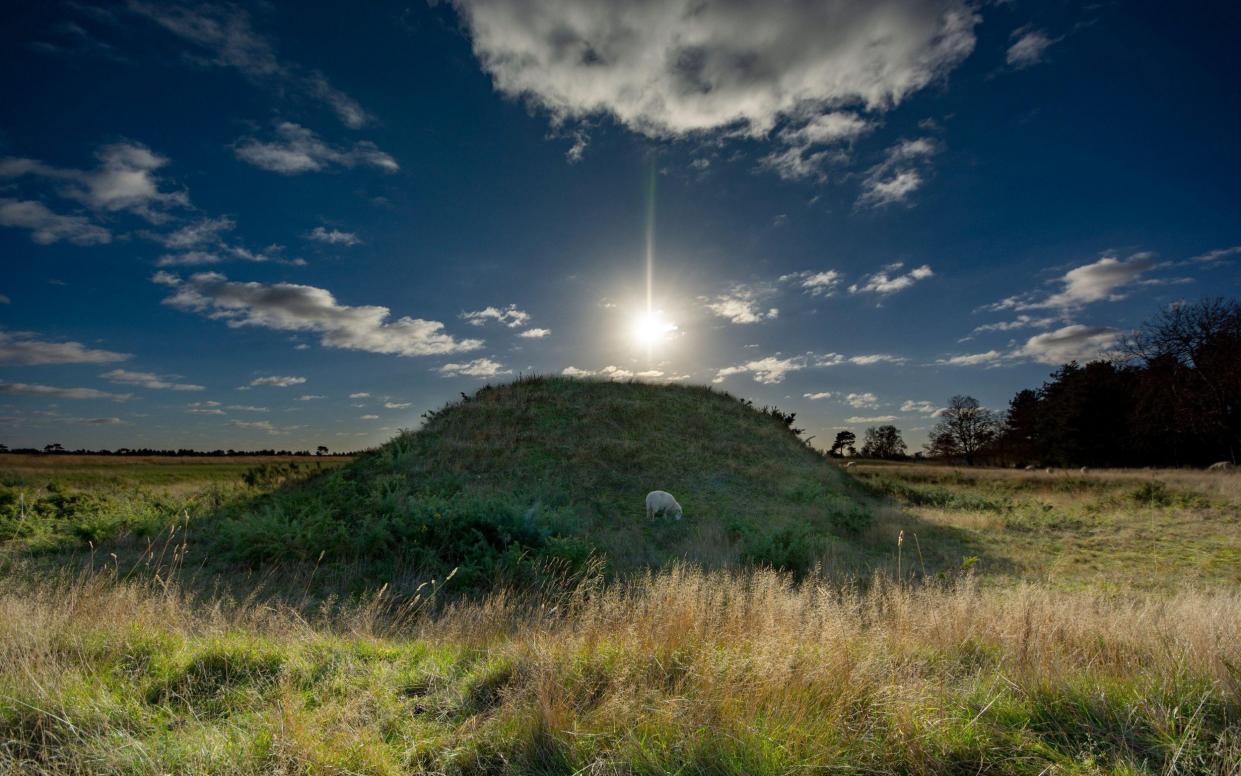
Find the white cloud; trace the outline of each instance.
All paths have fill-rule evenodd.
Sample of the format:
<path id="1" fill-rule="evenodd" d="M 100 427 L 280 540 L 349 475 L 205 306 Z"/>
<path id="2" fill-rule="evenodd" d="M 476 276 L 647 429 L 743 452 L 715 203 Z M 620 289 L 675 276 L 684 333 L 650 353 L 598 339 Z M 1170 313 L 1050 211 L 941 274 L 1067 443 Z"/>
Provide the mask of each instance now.
<path id="1" fill-rule="evenodd" d="M 138 143 L 122 142 L 103 146 L 95 153 L 100 163 L 96 169 L 90 171 L 54 167 L 32 159 L 8 157 L 0 160 L 0 178 L 40 177 L 57 182 L 62 196 L 78 201 L 95 210 L 107 212 L 128 211 L 155 223 L 161 223 L 168 219 L 168 209 L 190 207 L 188 195 L 182 191 L 163 191 L 156 171 L 167 165 L 169 160 Z"/>
<path id="2" fill-rule="evenodd" d="M 100 364 L 118 362 L 131 358 L 130 354 L 90 348 L 76 341 L 52 342 L 36 339 L 33 332 L 8 332 L 0 330 L 0 364 L 9 365 L 88 364 Z"/>
<path id="3" fill-rule="evenodd" d="M 831 398 L 834 394 L 831 392 L 817 392 L 815 393 L 804 393 L 803 397 L 813 401 Z"/>
<path id="4" fill-rule="evenodd" d="M 939 359 L 935 363 L 940 365 L 959 366 L 996 365 L 1005 359 L 1005 355 L 997 350 L 989 350 L 989 351 L 971 354 L 965 354 Z"/>
<path id="5" fill-rule="evenodd" d="M 93 245 L 110 243 L 112 236 L 108 230 L 92 223 L 85 217 L 55 213 L 39 202 L 35 201 L 0 198 L 0 226 L 25 229 L 31 231 L 31 238 L 36 244 L 47 245 L 64 240 L 76 245 Z"/>
<path id="6" fill-rule="evenodd" d="M 883 415 L 879 416 L 854 416 L 846 418 L 845 422 L 849 424 L 880 423 L 892 422 L 898 419 L 897 416 L 889 415 Z"/>
<path id="7" fill-rule="evenodd" d="M 359 141 L 348 149 L 332 146 L 321 139 L 311 130 L 293 122 L 282 122 L 276 125 L 276 139 L 262 141 L 252 137 L 239 140 L 234 146 L 234 153 L 239 159 L 266 170 L 287 175 L 323 170 L 334 167 L 370 166 L 390 173 L 400 170 L 396 160 L 369 141 Z"/>
<path id="8" fill-rule="evenodd" d="M 181 250 L 203 245 L 214 244 L 219 241 L 222 233 L 233 230 L 236 225 L 235 221 L 226 215 L 218 218 L 203 218 L 181 227 L 170 233 L 155 238 L 166 247 Z"/>
<path id="9" fill-rule="evenodd" d="M 300 401 L 308 401 L 321 400 L 327 398 L 327 397 L 323 395 L 305 394 L 300 396 L 295 400 Z"/>
<path id="10" fill-rule="evenodd" d="M 935 274 L 929 265 L 922 265 L 902 275 L 898 272 L 904 265 L 898 262 L 887 266 L 881 271 L 863 278 L 861 282 L 849 286 L 849 293 L 873 293 L 884 295 L 901 291 L 908 288 L 918 281 L 931 277 Z"/>
<path id="11" fill-rule="evenodd" d="M 968 4 L 954 0 L 895 0 L 848 4 L 803 0 L 775 5 L 682 0 L 627 6 L 623 12 L 607 0 L 518 3 L 501 0 L 457 0 L 456 6 L 466 23 L 476 55 L 500 92 L 524 99 L 550 113 L 555 123 L 607 113 L 632 130 L 654 137 L 731 128 L 753 136 L 767 133 L 782 116 L 847 104 L 885 110 L 953 68 L 972 51 L 977 17 Z"/>
<path id="12" fill-rule="evenodd" d="M 477 311 L 461 313 L 459 317 L 474 326 L 482 326 L 489 320 L 493 320 L 511 328 L 518 328 L 528 323 L 531 318 L 530 314 L 517 308 L 516 304 L 511 304 L 506 308 L 500 308 L 489 306 Z"/>
<path id="13" fill-rule="evenodd" d="M 225 410 L 213 407 L 207 407 L 189 406 L 191 407 L 186 411 L 191 414 L 222 416 L 226 414 Z"/>
<path id="14" fill-rule="evenodd" d="M 1194 257 L 1189 261 L 1199 263 L 1214 264 L 1234 255 L 1241 255 L 1241 246 L 1234 246 L 1226 248 L 1213 250 L 1203 254 Z"/>
<path id="15" fill-rule="evenodd" d="M 359 245 L 362 242 L 355 233 L 334 229 L 330 230 L 318 225 L 305 236 L 309 239 L 333 245 L 342 245 L 348 247 Z"/>
<path id="16" fill-rule="evenodd" d="M 940 410 L 934 403 L 924 400 L 919 401 L 907 400 L 901 404 L 900 411 L 908 413 L 913 412 L 920 413 L 926 415 L 933 415 Z"/>
<path id="17" fill-rule="evenodd" d="M 368 392 L 357 392 L 349 394 L 349 398 L 351 399 L 370 398 L 370 393 Z"/>
<path id="18" fill-rule="evenodd" d="M 1006 62 L 1009 66 L 1020 69 L 1032 66 L 1041 62 L 1047 49 L 1056 42 L 1040 30 L 1021 28 L 1013 32 L 1011 37 L 1015 39 L 1007 50 L 1006 57 Z"/>
<path id="19" fill-rule="evenodd" d="M 846 402 L 855 409 L 872 409 L 877 408 L 879 403 L 876 394 L 869 392 L 862 393 L 849 393 L 846 397 Z"/>
<path id="20" fill-rule="evenodd" d="M 824 179 L 826 166 L 833 162 L 843 162 L 849 158 L 848 146 L 858 137 L 874 128 L 876 124 L 854 113 L 837 111 L 812 117 L 808 122 L 796 127 L 789 126 L 779 132 L 777 138 L 784 148 L 764 156 L 761 162 L 763 166 L 774 171 L 783 178 L 793 180 L 809 178 Z"/>
<path id="21" fill-rule="evenodd" d="M 413 405 L 411 402 L 398 402 L 386 401 L 383 406 L 387 409 L 405 409 Z"/>
<path id="22" fill-rule="evenodd" d="M 533 328 L 521 332 L 518 336 L 522 338 L 535 339 L 545 338 L 551 334 L 551 330 L 544 328 Z"/>
<path id="23" fill-rule="evenodd" d="M 1033 336 L 1027 342 L 1017 353 L 1030 358 L 1040 363 L 1058 365 L 1073 361 L 1083 362 L 1103 357 L 1115 346 L 1121 335 L 1120 330 L 1104 327 L 1095 327 L 1078 324 L 1074 324 L 1049 332 Z"/>
<path id="24" fill-rule="evenodd" d="M 0 294 L 0 304 L 11 304 L 11 300 L 8 296 L 4 294 Z"/>
<path id="25" fill-rule="evenodd" d="M 287 283 L 232 282 L 219 273 L 200 273 L 183 280 L 168 272 L 159 272 L 152 278 L 154 282 L 172 287 L 174 293 L 164 300 L 165 304 L 226 322 L 231 327 L 254 326 L 282 331 L 306 331 L 319 333 L 322 346 L 404 356 L 438 355 L 471 351 L 482 347 L 483 341 L 474 339 L 457 339 L 445 332 L 443 323 L 405 316 L 390 321 L 391 309 L 381 306 L 349 306 L 339 304 L 329 290 L 312 286 Z"/>
<path id="26" fill-rule="evenodd" d="M 444 364 L 436 370 L 443 377 L 462 377 L 488 378 L 500 375 L 512 374 L 512 370 L 503 368 L 503 365 L 489 358 L 480 358 L 464 363 L 452 363 Z"/>
<path id="27" fill-rule="evenodd" d="M 283 91 L 291 89 L 321 102 L 335 113 L 342 123 L 351 128 L 360 128 L 370 122 L 370 116 L 355 100 L 330 84 L 322 74 L 314 71 L 307 72 L 298 66 L 278 60 L 270 42 L 252 28 L 249 13 L 235 6 L 199 3 L 192 6 L 169 3 L 155 3 L 130 0 L 127 9 L 151 20 L 167 31 L 207 52 L 208 58 L 197 60 L 206 64 L 235 69 L 253 81 L 268 84 Z"/>
<path id="28" fill-rule="evenodd" d="M 715 0 L 673 0 L 617 6 L 609 0 L 557 0 L 535 4 L 505 0 L 454 0 L 473 42 L 474 52 L 498 90 L 548 113 L 556 136 L 574 138 L 570 160 L 580 158 L 590 120 L 608 115 L 632 131 L 655 138 L 710 134 L 762 138 L 777 130 L 775 149 L 760 164 L 785 178 L 823 178 L 826 165 L 846 157 L 849 142 L 876 124 L 855 111 L 884 112 L 954 68 L 973 50 L 978 16 L 966 0 L 874 0 L 864 3 L 823 3 L 816 0 L 796 0 L 774 4 L 749 4 Z"/>
<path id="29" fill-rule="evenodd" d="M 298 376 L 264 376 L 252 380 L 249 384 L 251 386 L 268 386 L 284 388 L 307 383 L 307 378 Z"/>
<path id="30" fill-rule="evenodd" d="M 777 308 L 771 307 L 764 310 L 760 300 L 770 294 L 766 291 L 738 285 L 729 292 L 713 298 L 699 297 L 709 311 L 718 317 L 724 318 L 735 324 L 749 324 L 777 318 L 779 312 Z"/>
<path id="31" fill-rule="evenodd" d="M 788 373 L 804 369 L 807 365 L 807 358 L 803 356 L 796 356 L 788 358 L 767 357 L 750 361 L 740 365 L 719 369 L 712 382 L 718 383 L 732 375 L 750 373 L 755 381 L 764 384 L 777 384 L 783 381 Z"/>
<path id="32" fill-rule="evenodd" d="M 940 144 L 929 137 L 910 140 L 903 140 L 888 148 L 883 161 L 870 169 L 862 184 L 862 192 L 854 205 L 858 208 L 878 208 L 907 201 L 912 194 L 922 186 L 929 167 L 929 158 L 940 151 Z"/>
<path id="33" fill-rule="evenodd" d="M 360 416 L 360 420 L 378 420 L 380 416 L 372 414 L 368 414 Z"/>
<path id="34" fill-rule="evenodd" d="M 1027 328 L 1046 328 L 1054 324 L 1058 319 L 1054 317 L 1041 317 L 1037 318 L 1026 314 L 1021 314 L 1012 320 L 980 325 L 971 332 L 974 334 L 998 331 L 1002 332 Z"/>
<path id="35" fill-rule="evenodd" d="M 904 363 L 907 359 L 887 354 L 864 354 L 846 358 L 847 362 L 856 365 L 871 365 L 879 363 L 886 363 L 899 364 Z"/>
<path id="36" fill-rule="evenodd" d="M 227 409 L 246 412 L 268 412 L 270 408 L 250 405 L 228 405 Z M 209 402 L 207 404 L 218 405 L 218 402 Z"/>
<path id="37" fill-rule="evenodd" d="M 14 383 L 0 382 L 0 395 L 14 395 L 33 396 L 49 398 L 82 400 L 93 399 L 105 399 L 120 402 L 127 401 L 133 398 L 133 394 L 116 394 L 82 387 L 67 388 L 38 384 Z"/>
<path id="38" fill-rule="evenodd" d="M 779 282 L 794 282 L 807 293 L 813 296 L 832 296 L 841 279 L 841 274 L 834 270 L 826 270 L 817 272 L 807 271 L 783 275 L 779 278 Z"/>
<path id="39" fill-rule="evenodd" d="M 230 420 L 227 424 L 231 427 L 246 430 L 255 430 L 262 431 L 268 434 L 275 435 L 286 433 L 273 426 L 270 421 L 250 421 Z"/>
<path id="40" fill-rule="evenodd" d="M 1012 296 L 983 308 L 991 311 L 1008 310 L 1056 309 L 1069 310 L 1100 301 L 1117 301 L 1126 297 L 1125 287 L 1137 284 L 1143 274 L 1159 267 L 1152 252 L 1139 252 L 1125 259 L 1120 259 L 1112 255 L 1105 255 L 1095 262 L 1074 268 L 1055 281 L 1062 287 L 1059 291 L 1040 299 L 1032 294 Z"/>
<path id="41" fill-rule="evenodd" d="M 133 371 L 122 369 L 114 369 L 99 376 L 104 379 L 117 384 L 133 385 L 150 389 L 161 390 L 186 391 L 198 391 L 205 390 L 204 386 L 199 385 L 173 382 L 163 378 L 154 373 Z"/>
<path id="42" fill-rule="evenodd" d="M 561 374 L 565 376 L 582 378 L 593 377 L 600 377 L 612 380 L 641 380 L 657 382 L 671 382 L 688 380 L 690 376 L 683 374 L 675 374 L 669 375 L 660 370 L 647 370 L 635 372 L 631 370 L 609 365 L 601 369 L 597 370 L 582 369 L 572 366 L 562 369 Z"/>

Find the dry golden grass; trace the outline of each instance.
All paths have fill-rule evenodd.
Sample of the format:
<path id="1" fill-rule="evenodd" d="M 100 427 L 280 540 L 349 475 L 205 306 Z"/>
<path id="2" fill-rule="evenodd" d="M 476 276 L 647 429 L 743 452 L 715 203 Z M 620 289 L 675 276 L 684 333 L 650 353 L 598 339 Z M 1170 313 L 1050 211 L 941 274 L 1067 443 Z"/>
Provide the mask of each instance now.
<path id="1" fill-rule="evenodd" d="M 119 584 L 103 575 L 20 585 L 0 593 L 0 765 L 18 772 L 455 773 L 796 773 L 844 770 L 892 773 L 1241 773 L 1241 594 L 1234 590 L 1151 597 L 1064 592 L 1033 585 L 982 592 L 968 577 L 942 586 L 908 587 L 875 580 L 865 589 L 809 580 L 799 585 L 773 572 L 737 574 L 680 567 L 607 586 L 591 580 L 572 590 L 532 597 L 500 591 L 483 600 L 427 609 L 379 595 L 362 604 L 309 611 L 269 603 L 191 600 L 172 586 Z"/>

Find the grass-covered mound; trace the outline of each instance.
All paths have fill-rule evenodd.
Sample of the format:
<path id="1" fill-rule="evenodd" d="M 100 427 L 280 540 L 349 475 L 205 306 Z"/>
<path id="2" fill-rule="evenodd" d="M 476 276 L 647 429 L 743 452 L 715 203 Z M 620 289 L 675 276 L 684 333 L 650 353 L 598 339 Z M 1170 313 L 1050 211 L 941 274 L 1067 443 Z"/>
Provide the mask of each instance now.
<path id="1" fill-rule="evenodd" d="M 499 573 L 513 573 L 527 562 L 556 558 L 576 566 L 593 554 L 603 554 L 612 570 L 624 571 L 682 558 L 712 566 L 758 563 L 803 570 L 822 560 L 857 559 L 862 552 L 858 537 L 871 520 L 842 473 L 805 444 L 790 427 L 791 418 L 703 387 L 536 377 L 487 388 L 429 415 L 423 429 L 405 433 L 348 465 L 238 507 L 224 521 L 220 530 L 226 552 L 249 561 L 326 558 L 394 562 L 398 557 L 434 574 L 457 568 L 466 585 L 486 582 Z M 643 496 L 652 489 L 668 490 L 682 502 L 685 520 L 646 519 Z"/>

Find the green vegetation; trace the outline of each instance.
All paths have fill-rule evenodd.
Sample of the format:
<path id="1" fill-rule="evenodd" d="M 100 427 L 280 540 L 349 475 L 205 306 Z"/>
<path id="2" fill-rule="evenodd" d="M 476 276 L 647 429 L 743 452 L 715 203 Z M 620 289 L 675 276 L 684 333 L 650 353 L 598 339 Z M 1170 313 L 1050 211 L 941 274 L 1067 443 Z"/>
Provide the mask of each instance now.
<path id="1" fill-rule="evenodd" d="M 0 456 L 0 773 L 785 774 L 811 772 L 1074 774 L 1237 773 L 1241 745 L 1241 476 L 1172 470 L 1053 472 L 863 462 L 846 474 L 800 442 L 786 417 L 702 388 L 537 379 L 486 389 L 429 417 L 426 427 L 354 460 L 95 460 L 70 456 Z M 642 496 L 657 486 L 675 493 L 687 511 L 684 521 L 645 518 Z"/>
<path id="2" fill-rule="evenodd" d="M 791 418 L 774 411 L 761 412 L 730 396 L 705 388 L 535 377 L 482 391 L 431 415 L 422 430 L 402 434 L 379 449 L 321 477 L 228 507 L 220 520 L 218 553 L 253 564 L 271 561 L 372 561 L 379 577 L 399 561 L 436 577 L 458 568 L 458 584 L 473 588 L 503 575 L 512 580 L 552 561 L 580 566 L 593 552 L 605 557 L 610 568 L 621 573 L 685 558 L 716 567 L 758 562 L 805 571 L 824 558 L 847 559 L 850 570 L 864 572 L 877 555 L 856 537 L 872 523 L 868 508 L 857 501 L 861 492 L 789 429 Z M 687 512 L 685 521 L 648 520 L 643 507 L 646 493 L 657 488 L 675 493 Z"/>

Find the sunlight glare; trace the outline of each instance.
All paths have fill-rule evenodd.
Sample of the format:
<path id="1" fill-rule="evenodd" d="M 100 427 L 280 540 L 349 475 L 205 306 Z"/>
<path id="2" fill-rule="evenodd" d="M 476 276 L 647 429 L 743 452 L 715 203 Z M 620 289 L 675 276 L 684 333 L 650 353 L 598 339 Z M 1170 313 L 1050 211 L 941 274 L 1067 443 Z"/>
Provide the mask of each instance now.
<path id="1" fill-rule="evenodd" d="M 632 325 L 632 334 L 636 343 L 646 348 L 650 348 L 662 342 L 673 332 L 677 329 L 676 325 L 664 319 L 659 311 L 644 312 L 635 318 Z"/>

